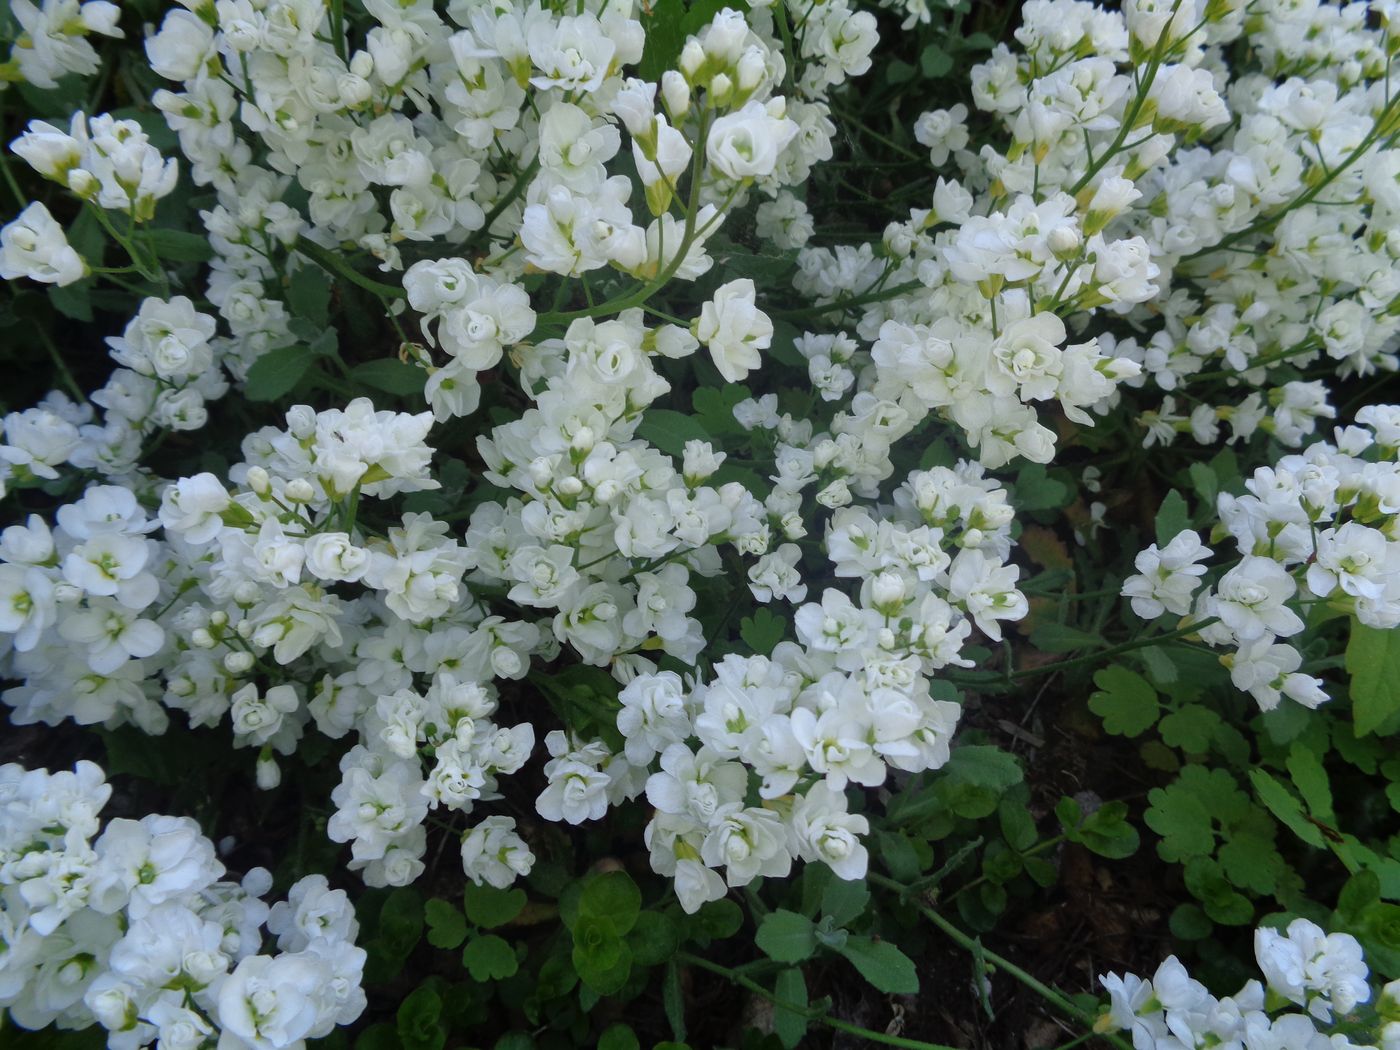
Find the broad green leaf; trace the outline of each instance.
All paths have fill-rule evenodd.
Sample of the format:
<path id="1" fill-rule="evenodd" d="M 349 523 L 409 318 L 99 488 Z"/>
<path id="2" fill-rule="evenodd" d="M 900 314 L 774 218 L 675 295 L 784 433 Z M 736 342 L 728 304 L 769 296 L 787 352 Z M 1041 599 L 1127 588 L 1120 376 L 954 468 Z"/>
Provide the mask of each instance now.
<path id="1" fill-rule="evenodd" d="M 641 893 L 629 875 L 622 871 L 611 871 L 592 877 L 584 888 L 578 903 L 579 920 L 594 917 L 608 919 L 619 938 L 629 932 L 637 920 L 641 906 Z"/>
<path id="2" fill-rule="evenodd" d="M 434 898 L 427 901 L 424 907 L 428 929 L 427 940 L 434 947 L 445 949 L 456 949 L 466 937 L 468 929 L 466 921 L 461 909 L 444 900 Z"/>
<path id="3" fill-rule="evenodd" d="M 863 913 L 870 899 L 869 889 L 863 880 L 849 881 L 835 876 L 827 884 L 822 896 L 821 910 L 823 915 L 829 918 L 836 926 L 846 926 Z"/>
<path id="4" fill-rule="evenodd" d="M 318 266 L 307 262 L 291 276 L 286 289 L 287 304 L 291 313 L 319 327 L 323 327 L 328 323 L 331 282 L 329 276 Z"/>
<path id="5" fill-rule="evenodd" d="M 293 345 L 267 351 L 254 361 L 247 374 L 244 395 L 250 401 L 273 401 L 289 393 L 303 377 L 313 362 L 315 355 L 309 347 L 302 345 Z"/>
<path id="6" fill-rule="evenodd" d="M 702 424 L 693 416 L 666 409 L 648 409 L 636 431 L 637 436 L 646 440 L 667 454 L 678 457 L 683 455 L 686 442 L 691 440 L 710 441 L 710 435 Z"/>
<path id="7" fill-rule="evenodd" d="M 1043 464 L 1031 463 L 1021 468 L 1014 484 L 1013 504 L 1019 510 L 1030 511 L 1055 509 L 1066 505 L 1072 496 L 1069 486 L 1048 476 L 1046 468 Z"/>
<path id="8" fill-rule="evenodd" d="M 876 989 L 887 994 L 916 994 L 919 989 L 918 976 L 913 962 L 893 944 L 862 936 L 851 936 L 839 950 Z"/>
<path id="9" fill-rule="evenodd" d="M 1190 529 L 1190 517 L 1186 501 L 1177 490 L 1173 489 L 1164 498 L 1154 521 L 1156 540 L 1159 547 L 1164 547 L 1181 532 Z"/>
<path id="10" fill-rule="evenodd" d="M 1383 630 L 1365 626 L 1353 618 L 1345 657 L 1346 669 L 1351 676 L 1350 693 L 1352 699 L 1354 731 L 1358 737 L 1374 732 L 1400 713 L 1400 628 Z"/>
<path id="11" fill-rule="evenodd" d="M 202 234 L 188 231 L 165 228 L 151 228 L 142 235 L 160 262 L 203 262 L 213 258 L 213 249 L 208 237 Z"/>
<path id="12" fill-rule="evenodd" d="M 378 920 L 377 935 L 396 956 L 405 957 L 416 945 L 422 933 L 424 920 L 424 905 L 418 892 L 410 887 L 402 887 L 392 891 L 381 909 Z"/>
<path id="13" fill-rule="evenodd" d="M 525 892 L 518 888 L 499 889 L 489 885 L 477 885 L 468 883 L 464 892 L 464 901 L 466 916 L 477 925 L 488 929 L 498 927 L 510 922 L 523 910 L 527 901 Z"/>
<path id="14" fill-rule="evenodd" d="M 640 1046 L 639 1040 L 632 1028 L 624 1023 L 615 1023 L 605 1030 L 599 1038 L 597 1045 L 597 1050 L 639 1050 Z"/>
<path id="15" fill-rule="evenodd" d="M 425 984 L 419 986 L 402 1001 L 396 1013 L 396 1027 L 398 1036 L 405 1050 L 439 1050 L 445 1044 L 447 1033 L 439 1023 L 443 1005 L 440 995 L 431 985 Z"/>
<path id="16" fill-rule="evenodd" d="M 809 958 L 816 949 L 816 927 L 809 918 L 785 909 L 776 909 L 764 917 L 755 936 L 755 943 L 764 953 L 778 962 L 795 963 Z"/>
<path id="17" fill-rule="evenodd" d="M 1220 716 L 1210 709 L 1198 704 L 1189 704 L 1163 717 L 1158 727 L 1164 741 L 1170 746 L 1179 748 L 1191 754 L 1199 754 L 1207 752 L 1216 729 L 1221 723 Z"/>
<path id="18" fill-rule="evenodd" d="M 1104 720 L 1105 730 L 1111 734 L 1135 737 L 1149 729 L 1157 720 L 1160 709 L 1158 695 L 1154 687 L 1142 676 L 1118 663 L 1099 670 L 1094 676 L 1094 682 L 1100 689 L 1090 697 L 1089 707 Z"/>
<path id="19" fill-rule="evenodd" d="M 495 934 L 483 934 L 475 937 L 467 943 L 462 955 L 462 962 L 475 981 L 482 982 L 504 979 L 514 975 L 518 968 L 517 956 L 508 942 Z"/>
<path id="20" fill-rule="evenodd" d="M 429 375 L 420 367 L 392 358 L 383 358 L 358 364 L 351 371 L 351 377 L 357 383 L 390 393 L 401 395 L 421 394 Z"/>
<path id="21" fill-rule="evenodd" d="M 945 76 L 953 67 L 953 58 L 935 44 L 930 44 L 920 53 L 920 68 L 925 78 L 934 79 Z"/>
<path id="22" fill-rule="evenodd" d="M 756 654 L 768 656 L 786 634 L 786 622 L 768 608 L 760 607 L 754 611 L 753 615 L 745 617 L 740 621 L 740 637 Z"/>
<path id="23" fill-rule="evenodd" d="M 642 966 L 654 966 L 666 962 L 674 955 L 680 944 L 680 931 L 676 920 L 666 913 L 653 911 L 642 911 L 627 938 L 635 963 Z"/>

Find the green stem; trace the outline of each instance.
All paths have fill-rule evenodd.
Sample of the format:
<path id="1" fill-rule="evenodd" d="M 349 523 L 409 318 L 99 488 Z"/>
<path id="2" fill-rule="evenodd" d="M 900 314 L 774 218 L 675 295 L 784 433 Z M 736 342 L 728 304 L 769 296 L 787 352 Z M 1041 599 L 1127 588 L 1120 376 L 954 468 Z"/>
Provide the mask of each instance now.
<path id="1" fill-rule="evenodd" d="M 1098 1016 L 1083 1009 L 1018 966 L 1001 956 L 987 949 L 977 940 L 963 932 L 928 905 L 916 904 L 917 910 L 952 940 L 990 965 L 1012 977 L 1067 1015 L 1092 1027 L 1098 1022 Z M 871 871 L 867 877 L 869 881 L 903 895 L 907 893 L 906 887 L 892 879 Z M 1122 1050 L 1131 1050 L 1128 1044 L 1114 1033 L 1098 1033 L 1106 1041 Z"/>
<path id="2" fill-rule="evenodd" d="M 986 684 L 999 681 L 1013 681 L 1048 674 L 1053 674 L 1082 664 L 1101 661 L 1133 650 L 1192 635 L 1217 622 L 1218 617 L 1209 617 L 1170 632 L 1154 635 L 1090 654 L 1037 667 L 1013 672 L 1008 675 L 989 674 L 985 678 L 960 675 L 953 680 L 969 685 Z"/>
<path id="3" fill-rule="evenodd" d="M 489 238 L 491 227 L 500 216 L 524 191 L 540 168 L 540 160 L 538 153 L 527 167 L 521 171 L 518 177 L 504 196 L 500 198 L 486 215 L 480 232 Z"/>
<path id="4" fill-rule="evenodd" d="M 792 320 L 810 317 L 819 317 L 833 311 L 841 311 L 875 302 L 887 301 L 909 292 L 926 287 L 922 282 L 916 280 L 902 283 L 879 291 L 871 291 L 815 307 L 796 310 L 772 311 L 773 315 L 786 320 Z"/>
<path id="5" fill-rule="evenodd" d="M 342 62 L 348 62 L 347 47 L 344 20 L 344 0 L 329 0 L 329 6 L 331 29 L 335 51 Z"/>
<path id="6" fill-rule="evenodd" d="M 82 404 L 87 402 L 87 396 L 82 390 L 53 341 L 49 336 L 43 325 L 35 325 L 32 330 L 36 332 L 54 364 L 61 380 L 78 403 Z"/>
<path id="7" fill-rule="evenodd" d="M 381 297 L 398 298 L 405 298 L 406 294 L 401 287 L 386 284 L 372 279 L 351 268 L 339 255 L 305 238 L 299 238 L 292 247 L 316 263 L 329 272 Z"/>
<path id="8" fill-rule="evenodd" d="M 707 970 L 768 1000 L 778 1007 L 840 1031 L 861 1037 L 869 1042 L 915 1050 L 954 1050 L 949 1046 L 896 1036 L 861 1027 L 831 1016 L 824 1011 L 785 1000 L 737 971 L 702 957 L 681 951 L 674 956 L 678 962 Z"/>

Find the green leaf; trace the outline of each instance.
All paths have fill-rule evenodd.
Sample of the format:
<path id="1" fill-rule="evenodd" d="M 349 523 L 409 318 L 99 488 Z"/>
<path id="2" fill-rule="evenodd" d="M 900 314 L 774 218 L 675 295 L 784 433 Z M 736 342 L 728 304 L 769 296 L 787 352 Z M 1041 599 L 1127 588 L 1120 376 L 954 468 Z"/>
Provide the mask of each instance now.
<path id="1" fill-rule="evenodd" d="M 1251 782 L 1260 799 L 1271 813 L 1308 844 L 1321 848 L 1326 845 L 1320 830 L 1306 819 L 1301 805 L 1278 780 L 1262 769 L 1254 769 L 1249 774 Z"/>
<path id="2" fill-rule="evenodd" d="M 1210 935 L 1215 926 L 1198 905 L 1188 902 L 1176 906 L 1169 919 L 1169 927 L 1174 937 L 1187 941 L 1201 940 Z"/>
<path id="3" fill-rule="evenodd" d="M 440 995 L 430 984 L 424 984 L 414 989 L 401 1003 L 396 1013 L 396 1027 L 399 1038 L 406 1050 L 439 1050 L 446 1042 L 447 1033 L 439 1023 L 443 1005 Z"/>
<path id="4" fill-rule="evenodd" d="M 424 919 L 424 906 L 419 892 L 409 887 L 402 887 L 392 891 L 380 911 L 377 930 L 378 936 L 396 957 L 404 957 L 416 946 L 422 934 Z"/>
<path id="5" fill-rule="evenodd" d="M 260 356 L 249 369 L 243 394 L 250 401 L 274 401 L 293 390 L 310 367 L 315 356 L 309 347 L 302 345 L 294 345 L 271 350 Z"/>
<path id="6" fill-rule="evenodd" d="M 1350 687 L 1355 735 L 1362 736 L 1374 732 L 1400 713 L 1400 628 L 1383 630 L 1365 626 L 1353 617 L 1350 636 L 1345 655 L 1345 666 L 1351 677 Z"/>
<path id="7" fill-rule="evenodd" d="M 642 911 L 627 938 L 635 963 L 642 966 L 654 966 L 665 962 L 673 956 L 680 946 L 680 932 L 677 922 L 669 914 L 653 911 Z"/>
<path id="8" fill-rule="evenodd" d="M 356 383 L 394 394 L 405 396 L 422 393 L 428 377 L 423 368 L 392 358 L 383 358 L 358 364 L 351 371 L 351 377 Z"/>
<path id="9" fill-rule="evenodd" d="M 742 909 L 733 901 L 726 898 L 708 902 L 696 913 L 689 917 L 688 925 L 690 929 L 689 935 L 707 943 L 711 940 L 724 940 L 734 935 L 743 924 L 744 917 Z"/>
<path id="10" fill-rule="evenodd" d="M 518 888 L 499 889 L 489 885 L 478 885 L 467 883 L 464 892 L 464 905 L 467 918 L 477 925 L 488 929 L 502 926 L 516 918 L 523 909 L 527 901 L 525 892 Z"/>
<path id="11" fill-rule="evenodd" d="M 462 962 L 475 981 L 482 982 L 505 979 L 517 973 L 518 962 L 514 951 L 508 942 L 495 934 L 482 934 L 469 941 L 463 951 Z"/>
<path id="12" fill-rule="evenodd" d="M 808 1018 L 805 1013 L 775 1005 L 773 1021 L 775 1032 L 785 1048 L 792 1050 L 802 1042 L 808 1027 Z M 788 968 L 779 972 L 775 980 L 774 994 L 778 1000 L 805 1008 L 809 1005 L 808 993 L 802 970 L 795 968 Z"/>
<path id="13" fill-rule="evenodd" d="M 925 78 L 933 79 L 945 76 L 953 67 L 953 58 L 935 44 L 930 44 L 920 53 L 920 68 Z"/>
<path id="14" fill-rule="evenodd" d="M 1157 788 L 1149 792 L 1149 807 L 1144 815 L 1145 822 L 1163 838 L 1157 847 L 1159 855 L 1166 861 L 1182 861 L 1189 857 L 1211 853 L 1215 844 L 1215 834 L 1210 811 L 1202 800 L 1189 790 L 1184 790 L 1179 781 L 1167 788 Z"/>
<path id="15" fill-rule="evenodd" d="M 668 409 L 648 409 L 636 431 L 637 436 L 648 441 L 662 451 L 673 456 L 683 456 L 686 442 L 691 440 L 710 441 L 710 435 L 695 417 Z"/>
<path id="16" fill-rule="evenodd" d="M 290 312 L 296 317 L 302 318 L 316 326 L 323 327 L 328 323 L 331 286 L 330 277 L 318 266 L 306 263 L 290 277 L 286 290 L 286 299 Z"/>
<path id="17" fill-rule="evenodd" d="M 1081 649 L 1096 648 L 1102 647 L 1104 643 L 1102 636 L 1066 625 L 1054 622 L 1047 622 L 1037 627 L 1030 635 L 1030 642 L 1036 649 L 1046 653 L 1066 653 Z"/>
<path id="18" fill-rule="evenodd" d="M 765 656 L 769 655 L 783 638 L 786 631 L 786 622 L 766 607 L 759 607 L 752 616 L 742 618 L 740 625 L 740 637 L 755 653 Z"/>
<path id="19" fill-rule="evenodd" d="M 1189 704 L 1163 717 L 1158 728 L 1164 741 L 1170 746 L 1179 748 L 1191 754 L 1200 754 L 1207 751 L 1216 729 L 1221 723 L 1220 716 L 1208 708 L 1197 704 Z"/>
<path id="20" fill-rule="evenodd" d="M 1190 529 L 1190 514 L 1185 500 L 1177 490 L 1172 489 L 1163 500 L 1154 522 L 1155 527 L 1156 541 L 1159 547 L 1164 547 L 1181 532 Z"/>
<path id="21" fill-rule="evenodd" d="M 785 909 L 776 909 L 764 917 L 755 936 L 755 944 L 768 956 L 778 962 L 795 963 L 809 958 L 816 949 L 816 927 L 809 918 Z"/>
<path id="22" fill-rule="evenodd" d="M 64 286 L 50 285 L 47 290 L 48 299 L 57 312 L 74 320 L 86 323 L 93 321 L 91 301 L 91 292 L 94 282 L 89 278 Z"/>
<path id="23" fill-rule="evenodd" d="M 1158 695 L 1154 687 L 1142 676 L 1118 663 L 1097 671 L 1093 681 L 1100 689 L 1090 697 L 1089 707 L 1104 720 L 1105 730 L 1111 734 L 1135 737 L 1149 729 L 1157 720 L 1160 709 Z"/>
<path id="24" fill-rule="evenodd" d="M 707 434 L 718 436 L 727 434 L 734 435 L 747 433 L 734 417 L 733 411 L 735 406 L 752 396 L 748 388 L 739 384 L 729 384 L 721 388 L 699 388 L 692 395 L 692 404 L 695 416 Z"/>
<path id="25" fill-rule="evenodd" d="M 916 994 L 919 989 L 918 976 L 913 962 L 893 944 L 862 936 L 851 936 L 839 950 L 875 988 L 888 994 Z"/>
<path id="26" fill-rule="evenodd" d="M 1318 754 L 1300 743 L 1294 743 L 1290 749 L 1286 764 L 1290 777 L 1307 805 L 1311 815 L 1328 824 L 1334 824 L 1332 793 L 1327 773 Z"/>
<path id="27" fill-rule="evenodd" d="M 203 262 L 213 258 L 213 248 L 207 236 L 189 231 L 166 228 L 152 228 L 145 231 L 142 235 L 160 262 Z"/>
<path id="28" fill-rule="evenodd" d="M 1122 801 L 1105 802 L 1086 818 L 1073 798 L 1064 797 L 1056 807 L 1056 815 L 1065 829 L 1066 837 L 1099 855 L 1111 859 L 1122 859 L 1135 853 L 1140 844 L 1140 834 L 1128 821 L 1128 806 Z"/>
<path id="29" fill-rule="evenodd" d="M 456 949 L 467 936 L 467 924 L 461 909 L 443 900 L 434 898 L 425 903 L 425 915 L 428 926 L 427 940 L 432 946 L 443 949 Z"/>
<path id="30" fill-rule="evenodd" d="M 640 1046 L 639 1040 L 631 1027 L 624 1023 L 615 1023 L 603 1032 L 597 1043 L 597 1050 L 639 1050 Z"/>
<path id="31" fill-rule="evenodd" d="M 640 914 L 641 902 L 641 893 L 629 875 L 622 871 L 611 871 L 593 877 L 585 886 L 579 899 L 578 910 L 579 919 L 592 918 L 606 918 L 619 937 L 631 930 Z"/>
<path id="32" fill-rule="evenodd" d="M 914 78 L 917 70 L 914 66 L 900 60 L 895 59 L 888 62 L 885 68 L 887 81 L 891 85 L 897 85 L 909 82 Z"/>
<path id="33" fill-rule="evenodd" d="M 1183 873 L 1185 883 L 1189 891 L 1200 900 L 1207 916 L 1212 920 L 1223 925 L 1246 925 L 1252 922 L 1255 910 L 1249 900 L 1232 888 L 1215 862 L 1206 857 L 1194 857 L 1185 865 Z"/>
<path id="34" fill-rule="evenodd" d="M 680 978 L 680 970 L 677 962 L 673 961 L 668 964 L 662 990 L 664 1011 L 676 1040 L 683 1041 L 687 1034 L 684 994 Z"/>
<path id="35" fill-rule="evenodd" d="M 1031 511 L 1056 509 L 1065 506 L 1072 496 L 1069 486 L 1048 476 L 1046 468 L 1043 464 L 1031 463 L 1021 468 L 1014 484 L 1013 504 L 1019 510 Z"/>
<path id="36" fill-rule="evenodd" d="M 871 895 L 866 883 L 862 880 L 850 881 L 835 877 L 828 881 L 822 896 L 821 909 L 823 915 L 829 918 L 837 926 L 846 926 L 860 916 L 865 910 Z"/>
<path id="37" fill-rule="evenodd" d="M 1211 507 L 1215 507 L 1220 489 L 1220 482 L 1214 470 L 1207 464 L 1197 461 L 1190 464 L 1188 471 L 1192 484 L 1202 504 Z"/>

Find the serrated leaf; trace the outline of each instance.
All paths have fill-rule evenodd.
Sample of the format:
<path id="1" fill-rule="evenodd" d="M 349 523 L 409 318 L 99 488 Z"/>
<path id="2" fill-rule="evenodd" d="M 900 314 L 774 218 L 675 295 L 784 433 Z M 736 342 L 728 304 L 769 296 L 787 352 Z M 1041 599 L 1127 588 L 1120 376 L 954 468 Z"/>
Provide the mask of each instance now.
<path id="1" fill-rule="evenodd" d="M 483 934 L 469 941 L 463 951 L 462 961 L 474 980 L 481 982 L 504 979 L 514 975 L 518 968 L 515 952 L 505 940 L 495 934 Z"/>
<path id="2" fill-rule="evenodd" d="M 809 958 L 816 949 L 816 927 L 807 917 L 785 909 L 776 909 L 764 917 L 758 928 L 755 938 L 756 945 L 771 958 L 778 962 L 795 963 Z"/>
<path id="3" fill-rule="evenodd" d="M 421 367 L 392 358 L 385 358 L 357 364 L 351 371 L 351 379 L 357 383 L 390 393 L 406 396 L 422 392 L 429 376 Z"/>
<path id="4" fill-rule="evenodd" d="M 468 930 L 466 921 L 461 909 L 443 900 L 434 898 L 426 902 L 424 910 L 428 928 L 427 940 L 432 946 L 443 949 L 454 949 L 460 945 L 466 937 Z"/>
<path id="5" fill-rule="evenodd" d="M 1179 748 L 1191 754 L 1200 754 L 1207 751 L 1216 729 L 1221 723 L 1221 718 L 1213 711 L 1196 703 L 1183 707 L 1165 716 L 1158 727 L 1164 741 L 1170 746 Z"/>
<path id="6" fill-rule="evenodd" d="M 1144 815 L 1145 822 L 1162 838 L 1157 847 L 1159 855 L 1166 861 L 1182 861 L 1188 857 L 1209 854 L 1215 846 L 1215 835 L 1210 809 L 1189 790 L 1183 790 L 1179 782 L 1167 788 L 1156 788 L 1149 792 L 1149 807 Z"/>
<path id="7" fill-rule="evenodd" d="M 887 994 L 914 994 L 918 992 L 919 984 L 917 972 L 913 962 L 893 944 L 862 936 L 852 936 L 838 949 L 876 989 Z"/>
<path id="8" fill-rule="evenodd" d="M 1105 728 L 1110 734 L 1136 737 L 1151 727 L 1157 720 L 1160 709 L 1158 695 L 1154 687 L 1142 676 L 1121 665 L 1115 664 L 1097 671 L 1093 681 L 1100 689 L 1090 697 L 1089 707 L 1103 719 Z"/>
<path id="9" fill-rule="evenodd" d="M 1164 548 L 1177 534 L 1190 528 L 1190 514 L 1185 500 L 1177 490 L 1172 489 L 1163 500 L 1154 522 L 1157 545 Z"/>
<path id="10" fill-rule="evenodd" d="M 247 373 L 244 395 L 250 401 L 272 401 L 282 397 L 292 391 L 311 366 L 315 356 L 308 346 L 295 345 L 270 350 L 255 360 Z"/>
<path id="11" fill-rule="evenodd" d="M 1383 630 L 1365 626 L 1353 618 L 1345 658 L 1346 671 L 1351 675 L 1350 690 L 1355 735 L 1362 736 L 1374 732 L 1400 713 L 1400 628 Z"/>
<path id="12" fill-rule="evenodd" d="M 757 654 L 765 656 L 771 654 L 786 632 L 786 622 L 767 608 L 757 608 L 752 616 L 743 617 L 740 624 L 740 638 Z"/>

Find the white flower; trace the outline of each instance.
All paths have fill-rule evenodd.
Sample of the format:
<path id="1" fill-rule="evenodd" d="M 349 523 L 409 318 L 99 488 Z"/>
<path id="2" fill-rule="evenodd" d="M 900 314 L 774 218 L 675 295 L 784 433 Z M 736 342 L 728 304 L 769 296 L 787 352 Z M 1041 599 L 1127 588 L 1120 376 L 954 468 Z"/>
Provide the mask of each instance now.
<path id="1" fill-rule="evenodd" d="M 755 288 L 752 279 L 742 278 L 721 286 L 703 307 L 696 331 L 697 338 L 708 347 L 716 367 L 728 382 L 739 382 L 762 362 L 759 351 L 770 346 L 774 331 L 773 323 L 755 304 Z"/>
<path id="2" fill-rule="evenodd" d="M 52 217 L 43 204 L 36 202 L 26 207 L 16 218 L 0 230 L 0 279 L 13 280 L 24 277 L 40 282 L 66 286 L 83 278 L 90 270 L 83 258 L 69 245 L 64 230 Z"/>
<path id="3" fill-rule="evenodd" d="M 506 816 L 494 816 L 486 818 L 465 833 L 462 840 L 461 854 L 465 874 L 476 884 L 486 883 L 500 889 L 508 888 L 517 878 L 528 874 L 535 861 L 534 855 L 516 832 L 514 819 Z"/>
<path id="4" fill-rule="evenodd" d="M 755 100 L 747 103 L 738 111 L 719 117 L 711 127 L 706 142 L 706 155 L 711 165 L 727 178 L 738 181 L 768 176 L 773 173 L 780 155 L 798 134 L 798 124 L 783 115 L 782 99 L 773 99 L 766 105 Z"/>

